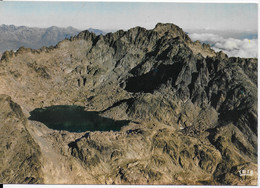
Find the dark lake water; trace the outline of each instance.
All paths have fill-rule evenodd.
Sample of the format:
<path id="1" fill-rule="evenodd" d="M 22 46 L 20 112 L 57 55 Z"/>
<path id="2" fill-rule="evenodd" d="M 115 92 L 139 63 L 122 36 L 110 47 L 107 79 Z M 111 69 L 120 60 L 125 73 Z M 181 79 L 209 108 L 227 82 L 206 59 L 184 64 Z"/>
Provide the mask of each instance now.
<path id="1" fill-rule="evenodd" d="M 101 117 L 98 112 L 92 112 L 84 111 L 84 107 L 64 105 L 58 106 L 52 106 L 44 108 L 38 108 L 30 112 L 29 120 L 33 120 L 38 121 L 43 123 L 50 128 L 56 130 L 66 130 L 70 132 L 75 132 L 96 131 L 119 131 L 123 125 L 127 125 L 130 121 L 116 121 L 112 119 Z"/>

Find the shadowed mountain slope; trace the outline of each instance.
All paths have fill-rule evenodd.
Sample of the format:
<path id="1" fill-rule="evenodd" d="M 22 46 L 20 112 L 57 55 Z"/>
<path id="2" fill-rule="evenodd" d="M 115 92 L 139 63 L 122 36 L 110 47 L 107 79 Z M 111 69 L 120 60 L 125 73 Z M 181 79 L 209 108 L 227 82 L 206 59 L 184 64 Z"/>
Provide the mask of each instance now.
<path id="1" fill-rule="evenodd" d="M 41 183 L 90 184 L 181 184 L 252 185 L 257 184 L 257 59 L 230 58 L 222 52 L 216 53 L 207 45 L 196 42 L 192 42 L 182 29 L 173 24 L 164 24 L 158 23 L 153 30 L 147 30 L 138 26 L 127 31 L 120 30 L 116 32 L 98 36 L 88 31 L 80 32 L 77 36 L 64 40 L 53 47 L 36 50 L 21 48 L 16 52 L 5 52 L 0 62 L 0 93 L 10 96 L 14 102 L 18 104 L 27 118 L 35 108 L 42 108 L 55 105 L 76 105 L 85 107 L 85 111 L 97 111 L 102 116 L 116 120 L 126 120 L 131 121 L 118 132 L 108 131 L 89 131 L 82 133 L 74 133 L 49 129 L 43 123 L 28 120 L 26 127 L 39 151 L 40 175 L 27 175 L 36 179 Z M 251 170 L 254 174 L 245 178 L 240 176 L 240 170 Z M 0 181 L 16 182 L 2 178 Z M 10 168 L 15 165 L 15 161 L 11 161 Z M 1 147 L 0 152 L 9 154 Z M 8 116 L 3 116 L 1 121 L 5 121 Z M 5 169 L 0 167 L 0 174 Z M 5 113 L 5 109 L 1 109 L 1 113 Z"/>

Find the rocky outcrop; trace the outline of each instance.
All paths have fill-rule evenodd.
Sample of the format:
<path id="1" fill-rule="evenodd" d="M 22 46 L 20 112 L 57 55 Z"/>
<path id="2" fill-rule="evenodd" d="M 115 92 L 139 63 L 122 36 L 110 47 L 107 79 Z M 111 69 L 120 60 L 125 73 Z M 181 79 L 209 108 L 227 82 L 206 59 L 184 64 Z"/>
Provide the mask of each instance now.
<path id="1" fill-rule="evenodd" d="M 16 52 L 5 52 L 0 62 L 0 92 L 9 96 L 20 106 L 25 116 L 29 118 L 29 112 L 36 108 L 45 107 L 53 105 L 74 105 L 84 106 L 87 111 L 99 111 L 103 116 L 118 120 L 127 120 L 131 121 L 118 132 L 98 132 L 71 133 L 64 131 L 57 131 L 49 129 L 38 122 L 29 121 L 27 129 L 40 151 L 42 170 L 39 181 L 45 183 L 70 183 L 119 184 L 180 184 L 255 185 L 257 181 L 257 59 L 230 58 L 222 52 L 215 53 L 209 46 L 197 42 L 193 43 L 185 33 L 178 26 L 171 24 L 157 24 L 153 30 L 136 27 L 126 31 L 119 31 L 98 36 L 87 31 L 82 32 L 68 40 L 64 40 L 52 48 L 43 48 L 39 50 L 21 49 Z M 240 177 L 239 170 L 252 170 L 253 176 Z M 58 159 L 59 163 L 54 163 Z"/>
<path id="2" fill-rule="evenodd" d="M 40 160 L 41 152 L 39 147 L 30 134 L 27 129 L 28 122 L 21 109 L 20 106 L 12 101 L 11 98 L 5 95 L 0 95 L 0 132 L 1 130 L 0 147 L 0 182 L 5 184 L 10 183 L 41 183 L 43 182 L 41 170 L 42 166 Z"/>

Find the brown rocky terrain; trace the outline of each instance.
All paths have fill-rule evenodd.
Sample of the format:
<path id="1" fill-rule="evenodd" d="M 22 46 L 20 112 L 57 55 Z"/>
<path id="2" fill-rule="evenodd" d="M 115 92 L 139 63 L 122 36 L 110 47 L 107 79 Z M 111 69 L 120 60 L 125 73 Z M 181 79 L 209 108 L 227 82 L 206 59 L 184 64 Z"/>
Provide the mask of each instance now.
<path id="1" fill-rule="evenodd" d="M 85 30 L 76 36 L 62 41 L 52 48 L 44 47 L 38 50 L 20 48 L 17 52 L 7 51 L 3 54 L 0 63 L 0 122 L 1 135 L 0 140 L 0 182 L 5 183 L 87 184 L 138 184 L 239 185 L 257 185 L 257 59 L 229 58 L 223 52 L 216 53 L 207 45 L 192 41 L 178 26 L 171 24 L 157 24 L 153 31 L 139 27 L 98 36 Z M 118 131 L 89 131 L 77 133 L 49 129 L 46 125 L 28 119 L 32 110 L 54 105 L 74 105 L 83 106 L 86 111 L 99 111 L 101 116 L 117 120 L 129 120 L 130 122 Z M 240 176 L 239 170 L 253 170 L 253 176 Z"/>

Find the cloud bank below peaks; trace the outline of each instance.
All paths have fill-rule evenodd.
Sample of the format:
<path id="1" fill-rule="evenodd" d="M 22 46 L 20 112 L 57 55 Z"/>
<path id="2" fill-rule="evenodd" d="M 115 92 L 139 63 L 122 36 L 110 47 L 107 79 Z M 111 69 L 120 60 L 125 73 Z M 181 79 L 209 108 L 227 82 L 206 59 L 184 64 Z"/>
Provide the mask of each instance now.
<path id="1" fill-rule="evenodd" d="M 214 49 L 217 53 L 218 51 L 222 51 L 225 53 L 230 57 L 234 57 L 253 58 L 257 58 L 258 56 L 258 39 L 250 39 L 246 38 L 242 39 L 229 38 L 225 38 L 219 35 L 211 33 L 192 33 L 187 35 L 194 41 L 199 40 L 200 42 L 209 44 L 213 50 Z"/>

